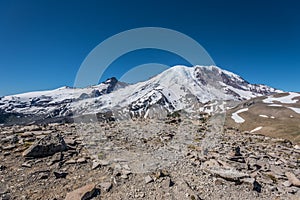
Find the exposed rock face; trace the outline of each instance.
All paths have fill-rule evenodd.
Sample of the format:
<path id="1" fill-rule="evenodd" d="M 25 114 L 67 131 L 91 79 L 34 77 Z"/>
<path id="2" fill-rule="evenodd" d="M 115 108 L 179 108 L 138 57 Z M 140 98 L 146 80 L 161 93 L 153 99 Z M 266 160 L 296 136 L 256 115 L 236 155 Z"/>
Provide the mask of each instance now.
<path id="1" fill-rule="evenodd" d="M 26 157 L 42 157 L 51 156 L 58 152 L 62 152 L 67 150 L 67 146 L 63 138 L 60 134 L 50 134 L 41 139 L 37 142 L 24 151 L 23 156 Z"/>

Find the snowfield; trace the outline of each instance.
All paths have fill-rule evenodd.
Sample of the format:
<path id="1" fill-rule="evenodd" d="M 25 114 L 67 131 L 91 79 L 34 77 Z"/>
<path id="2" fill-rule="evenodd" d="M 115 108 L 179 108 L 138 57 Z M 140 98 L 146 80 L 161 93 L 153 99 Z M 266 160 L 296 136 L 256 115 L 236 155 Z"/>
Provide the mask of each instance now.
<path id="1" fill-rule="evenodd" d="M 298 93 L 290 92 L 287 96 L 281 97 L 275 98 L 277 97 L 270 96 L 262 101 L 265 103 L 273 103 L 277 101 L 281 103 L 288 104 L 297 103 L 298 101 L 297 99 L 293 99 L 299 97 L 300 97 L 300 94 Z"/>
<path id="2" fill-rule="evenodd" d="M 243 118 L 238 115 L 238 114 L 248 111 L 248 108 L 244 108 L 244 109 L 239 110 L 236 112 L 232 114 L 231 118 L 237 123 L 244 123 L 245 121 Z"/>
<path id="3" fill-rule="evenodd" d="M 290 109 L 299 114 L 300 114 L 300 108 L 288 107 Z"/>

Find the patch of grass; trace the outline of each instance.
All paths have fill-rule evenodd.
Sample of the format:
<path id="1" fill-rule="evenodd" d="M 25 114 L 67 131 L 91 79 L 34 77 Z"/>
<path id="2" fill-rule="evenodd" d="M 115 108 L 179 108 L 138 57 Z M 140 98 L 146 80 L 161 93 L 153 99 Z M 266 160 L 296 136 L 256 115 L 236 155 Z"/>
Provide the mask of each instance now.
<path id="1" fill-rule="evenodd" d="M 271 174 L 267 174 L 267 177 L 270 178 L 273 182 L 273 183 L 277 184 L 278 181 L 276 177 Z"/>
<path id="2" fill-rule="evenodd" d="M 197 151 L 201 149 L 197 146 L 192 144 L 188 144 L 190 145 L 187 145 L 187 148 L 191 150 Z"/>
<path id="3" fill-rule="evenodd" d="M 195 196 L 193 195 L 191 195 L 190 198 L 192 200 L 196 200 Z"/>
<path id="4" fill-rule="evenodd" d="M 192 139 L 195 140 L 193 141 L 199 143 L 201 140 L 201 138 L 196 138 Z"/>
<path id="5" fill-rule="evenodd" d="M 99 152 L 97 156 L 99 160 L 105 159 L 106 157 L 104 153 L 100 152 L 100 154 Z"/>
<path id="6" fill-rule="evenodd" d="M 28 148 L 34 143 L 32 142 L 25 142 L 24 145 L 24 147 Z"/>

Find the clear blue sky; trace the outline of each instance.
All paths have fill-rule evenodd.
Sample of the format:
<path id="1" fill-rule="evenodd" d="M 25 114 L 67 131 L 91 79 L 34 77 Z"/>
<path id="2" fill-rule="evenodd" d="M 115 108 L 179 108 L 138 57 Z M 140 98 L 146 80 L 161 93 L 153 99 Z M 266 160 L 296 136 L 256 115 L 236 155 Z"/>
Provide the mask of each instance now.
<path id="1" fill-rule="evenodd" d="M 292 91 L 300 91 L 300 3 L 296 0 L 283 0 L 264 1 L 258 0 L 240 1 L 226 0 L 188 1 L 136 0 L 121 1 L 108 0 L 91 1 L 61 0 L 42 1 L 22 0 L 1 0 L 0 8 L 0 96 L 28 91 L 37 90 L 51 89 L 66 85 L 72 86 L 78 69 L 86 56 L 94 47 L 107 38 L 122 31 L 133 28 L 150 26 L 174 29 L 188 35 L 198 41 L 208 52 L 218 66 L 236 73 L 253 83 L 263 83 L 281 89 Z M 169 53 L 157 50 L 140 50 L 121 57 L 105 73 L 106 77 L 114 76 L 118 78 L 131 67 L 140 64 L 152 62 L 157 62 L 169 65 L 185 64 L 183 60 Z"/>

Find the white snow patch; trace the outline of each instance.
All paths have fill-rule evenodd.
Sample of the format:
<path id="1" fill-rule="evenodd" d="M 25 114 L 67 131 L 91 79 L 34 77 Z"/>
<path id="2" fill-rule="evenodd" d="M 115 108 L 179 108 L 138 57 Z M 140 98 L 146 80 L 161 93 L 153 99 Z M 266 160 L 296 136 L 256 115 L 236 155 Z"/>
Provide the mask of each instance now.
<path id="1" fill-rule="evenodd" d="M 284 107 L 282 105 L 278 104 L 271 104 L 267 106 L 274 107 Z"/>
<path id="2" fill-rule="evenodd" d="M 243 98 L 248 99 L 253 98 L 259 96 L 263 96 L 260 94 L 254 94 L 250 91 L 241 90 L 225 84 L 223 85 L 226 85 L 226 88 L 229 89 L 234 92 L 238 94 Z"/>
<path id="3" fill-rule="evenodd" d="M 266 115 L 258 115 L 261 117 L 266 118 L 270 118 Z"/>
<path id="4" fill-rule="evenodd" d="M 288 107 L 290 109 L 299 114 L 300 114 L 300 108 Z"/>
<path id="5" fill-rule="evenodd" d="M 277 97 L 271 96 L 270 96 L 262 101 L 265 103 L 274 103 L 274 101 L 278 101 L 279 102 L 288 104 L 293 103 L 297 103 L 298 101 L 299 100 L 293 98 L 300 97 L 300 94 L 298 93 L 290 92 L 287 96 L 281 97 L 275 98 Z"/>
<path id="6" fill-rule="evenodd" d="M 252 133 L 260 130 L 264 127 L 259 126 L 261 127 L 258 127 L 250 131 L 250 133 Z"/>
<path id="7" fill-rule="evenodd" d="M 248 110 L 248 108 L 244 108 L 244 109 L 239 110 L 236 112 L 232 114 L 231 118 L 237 123 L 244 123 L 245 121 L 243 118 L 238 115 L 239 114 L 243 112 L 249 111 Z"/>

